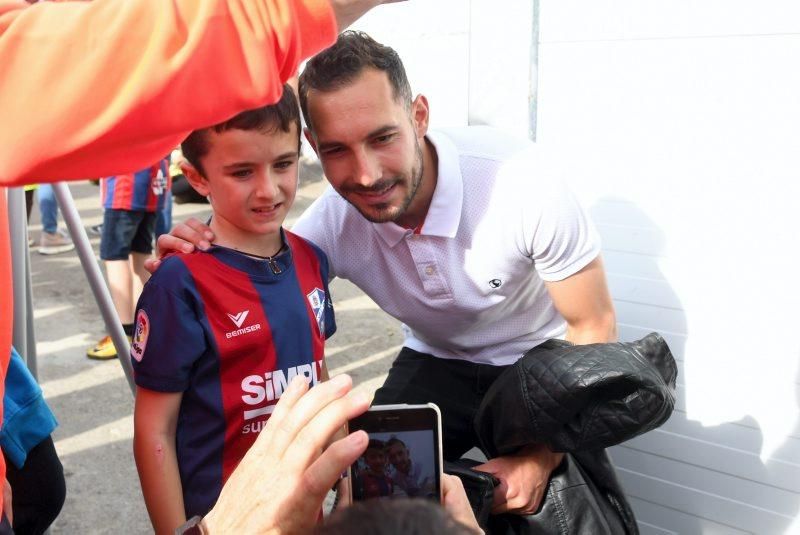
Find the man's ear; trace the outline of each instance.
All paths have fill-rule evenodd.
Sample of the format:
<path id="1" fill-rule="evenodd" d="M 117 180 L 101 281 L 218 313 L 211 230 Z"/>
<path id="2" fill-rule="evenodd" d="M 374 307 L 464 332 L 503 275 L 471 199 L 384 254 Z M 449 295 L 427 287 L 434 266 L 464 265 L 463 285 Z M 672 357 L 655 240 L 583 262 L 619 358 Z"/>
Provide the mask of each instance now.
<path id="1" fill-rule="evenodd" d="M 411 108 L 411 116 L 417 137 L 422 139 L 427 133 L 429 122 L 429 105 L 427 99 L 424 95 L 420 94 L 412 101 Z"/>
<path id="2" fill-rule="evenodd" d="M 207 181 L 197 169 L 190 163 L 184 160 L 180 167 L 188 182 L 198 193 L 204 197 L 208 196 L 210 192 L 208 186 Z"/>
<path id="3" fill-rule="evenodd" d="M 311 146 L 314 151 L 318 155 L 317 147 L 314 139 L 313 134 L 309 128 L 305 127 L 303 130 L 305 138 Z"/>

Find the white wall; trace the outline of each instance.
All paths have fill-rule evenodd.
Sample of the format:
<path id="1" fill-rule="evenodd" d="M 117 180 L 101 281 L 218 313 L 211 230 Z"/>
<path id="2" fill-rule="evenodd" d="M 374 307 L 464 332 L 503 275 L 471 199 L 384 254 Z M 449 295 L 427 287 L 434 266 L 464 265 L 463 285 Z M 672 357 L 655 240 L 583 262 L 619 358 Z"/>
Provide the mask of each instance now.
<path id="1" fill-rule="evenodd" d="M 665 333 L 680 363 L 679 404 L 669 424 L 612 452 L 646 532 L 709 533 L 781 533 L 800 530 L 800 428 L 798 424 L 800 287 L 794 266 L 800 239 L 798 157 L 800 146 L 800 5 L 796 2 L 689 1 L 659 2 L 649 0 L 602 2 L 584 0 L 568 2 L 542 1 L 540 16 L 538 141 L 562 159 L 574 186 L 591 209 L 604 237 L 604 254 L 623 339 L 635 338 L 653 329 Z"/>
<path id="2" fill-rule="evenodd" d="M 415 1 L 406 2 L 382 6 L 373 10 L 355 24 L 352 29 L 365 31 L 378 41 L 392 46 L 400 55 L 404 62 L 413 94 L 422 93 L 428 98 L 431 110 L 431 125 L 467 125 L 469 72 L 469 39 L 470 17 L 469 3 L 462 0 Z"/>
<path id="3" fill-rule="evenodd" d="M 800 283 L 795 262 L 800 240 L 800 1 L 683 0 L 670 2 L 650 0 L 540 0 L 539 43 L 530 43 L 532 2 L 440 1 L 403 3 L 377 11 L 365 25 L 379 39 L 396 46 L 406 61 L 415 88 L 431 96 L 435 124 L 462 124 L 466 120 L 496 124 L 525 133 L 530 125 L 530 95 L 535 97 L 538 142 L 561 163 L 574 188 L 592 212 L 604 239 L 604 257 L 624 341 L 656 329 L 666 336 L 679 362 L 679 403 L 672 419 L 662 428 L 612 451 L 644 533 L 800 533 Z"/>

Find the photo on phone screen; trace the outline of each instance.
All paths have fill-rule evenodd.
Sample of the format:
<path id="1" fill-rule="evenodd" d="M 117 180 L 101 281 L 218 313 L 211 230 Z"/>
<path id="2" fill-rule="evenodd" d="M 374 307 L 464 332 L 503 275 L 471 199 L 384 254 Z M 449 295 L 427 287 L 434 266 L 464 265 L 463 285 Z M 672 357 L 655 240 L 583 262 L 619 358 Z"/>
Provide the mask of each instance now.
<path id="1" fill-rule="evenodd" d="M 434 404 L 426 405 L 396 405 L 374 406 L 366 413 L 350 421 L 349 426 L 350 431 L 361 429 L 369 434 L 369 443 L 365 452 L 350 468 L 352 498 L 357 501 L 378 498 L 389 499 L 409 497 L 418 497 L 439 501 L 441 496 L 441 436 L 439 410 Z"/>

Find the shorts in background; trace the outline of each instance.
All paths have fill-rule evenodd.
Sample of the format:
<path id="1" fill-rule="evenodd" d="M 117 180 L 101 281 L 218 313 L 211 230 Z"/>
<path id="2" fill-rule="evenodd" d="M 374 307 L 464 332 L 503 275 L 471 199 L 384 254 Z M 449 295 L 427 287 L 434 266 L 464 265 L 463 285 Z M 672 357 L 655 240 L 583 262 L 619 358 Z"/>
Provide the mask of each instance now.
<path id="1" fill-rule="evenodd" d="M 102 260 L 127 260 L 131 252 L 146 254 L 152 254 L 155 223 L 157 214 L 153 212 L 112 209 L 105 209 L 100 244 L 100 256 Z"/>

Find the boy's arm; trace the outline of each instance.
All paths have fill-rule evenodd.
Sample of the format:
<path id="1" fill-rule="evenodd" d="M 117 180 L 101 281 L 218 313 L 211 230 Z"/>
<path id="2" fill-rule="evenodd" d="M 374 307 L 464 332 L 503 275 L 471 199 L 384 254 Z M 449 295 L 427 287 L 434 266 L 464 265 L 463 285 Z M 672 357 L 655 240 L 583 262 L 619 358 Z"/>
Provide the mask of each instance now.
<path id="1" fill-rule="evenodd" d="M 172 534 L 176 528 L 186 521 L 182 491 L 175 446 L 177 418 L 183 393 L 163 393 L 137 387 L 134 418 L 134 454 L 141 483 L 143 495 L 154 530 L 158 534 Z"/>

